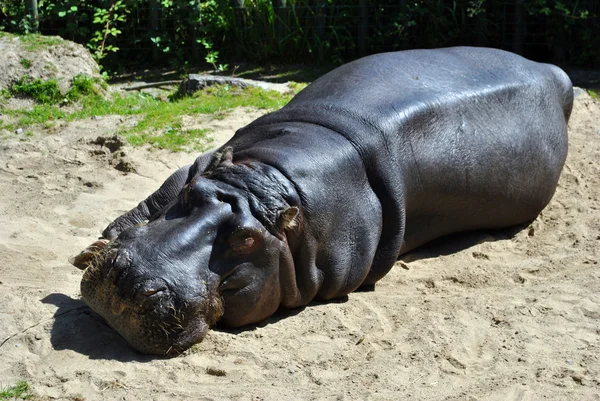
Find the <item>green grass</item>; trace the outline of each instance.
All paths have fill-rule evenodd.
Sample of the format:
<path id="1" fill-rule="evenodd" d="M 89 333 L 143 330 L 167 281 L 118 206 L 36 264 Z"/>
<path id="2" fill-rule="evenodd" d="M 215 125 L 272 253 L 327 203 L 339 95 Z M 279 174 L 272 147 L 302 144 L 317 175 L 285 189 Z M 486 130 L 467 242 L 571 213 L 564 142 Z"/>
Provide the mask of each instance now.
<path id="1" fill-rule="evenodd" d="M 35 52 L 50 47 L 58 45 L 64 43 L 64 40 L 59 37 L 45 36 L 37 34 L 32 34 L 20 35 L 4 32 L 0 32 L 0 38 L 18 38 L 24 46 L 25 50 L 32 52 Z"/>
<path id="2" fill-rule="evenodd" d="M 63 39 L 56 37 L 46 36 L 35 34 L 29 34 L 25 35 L 11 35 L 18 37 L 24 46 L 25 50 L 32 52 L 35 52 L 50 47 L 58 45 L 64 43 Z"/>
<path id="3" fill-rule="evenodd" d="M 134 133 L 126 134 L 126 137 L 133 146 L 139 146 L 148 144 L 161 149 L 165 149 L 173 151 L 192 150 L 201 151 L 205 151 L 212 140 L 208 135 L 209 129 L 194 129 L 184 130 L 179 123 L 172 126 L 166 126 L 161 136 L 146 132 L 138 134 Z"/>
<path id="4" fill-rule="evenodd" d="M 18 81 L 13 84 L 9 90 L 12 96 L 22 96 L 29 97 L 42 104 L 53 104 L 58 103 L 64 98 L 61 92 L 57 81 L 54 79 L 47 80 L 35 79 L 28 75 L 23 75 Z"/>
<path id="5" fill-rule="evenodd" d="M 57 120 L 71 121 L 106 115 L 139 116 L 137 124 L 120 132 L 133 146 L 149 144 L 155 147 L 177 151 L 186 149 L 203 150 L 210 142 L 208 130 L 182 129 L 182 116 L 188 116 L 214 114 L 218 115 L 238 107 L 252 107 L 260 109 L 272 110 L 280 108 L 289 102 L 293 95 L 253 88 L 241 89 L 228 86 L 212 86 L 197 92 L 191 97 L 174 98 L 170 101 L 162 101 L 144 93 L 135 93 L 115 94 L 109 101 L 91 89 L 89 82 L 85 81 L 75 86 L 79 94 L 77 102 L 78 108 L 69 112 L 63 107 L 46 103 L 38 104 L 31 110 L 4 110 L 4 114 L 16 118 L 17 122 L 3 127 L 10 130 L 18 127 L 23 128 L 35 124 L 46 124 Z M 303 86 L 299 83 L 298 90 Z"/>
<path id="6" fill-rule="evenodd" d="M 599 100 L 600 98 L 600 96 L 598 92 L 594 90 L 590 89 L 588 89 L 587 92 L 590 96 L 592 98 L 596 100 Z"/>
<path id="7" fill-rule="evenodd" d="M 27 69 L 31 68 L 32 64 L 31 60 L 25 58 L 21 58 L 20 60 L 20 64 L 25 68 Z"/>
<path id="8" fill-rule="evenodd" d="M 69 102 L 74 102 L 86 97 L 91 97 L 99 101 L 101 89 L 105 90 L 107 86 L 106 82 L 99 78 L 93 78 L 83 74 L 79 74 L 73 77 L 70 89 L 66 94 L 65 97 Z"/>
<path id="9" fill-rule="evenodd" d="M 35 79 L 28 75 L 23 76 L 9 88 L 8 92 L 10 96 L 19 96 L 28 97 L 41 104 L 45 104 L 49 105 L 70 102 L 75 102 L 85 97 L 99 99 L 101 90 L 106 88 L 106 84 L 101 78 L 93 78 L 83 74 L 79 74 L 72 78 L 71 86 L 68 92 L 64 94 L 61 91 L 57 81 L 53 79 L 44 80 L 40 79 Z"/>
<path id="10" fill-rule="evenodd" d="M 12 387 L 4 388 L 0 389 L 0 400 L 24 399 L 25 400 L 31 398 L 31 395 L 28 394 L 29 386 L 27 382 L 23 381 L 19 381 Z"/>

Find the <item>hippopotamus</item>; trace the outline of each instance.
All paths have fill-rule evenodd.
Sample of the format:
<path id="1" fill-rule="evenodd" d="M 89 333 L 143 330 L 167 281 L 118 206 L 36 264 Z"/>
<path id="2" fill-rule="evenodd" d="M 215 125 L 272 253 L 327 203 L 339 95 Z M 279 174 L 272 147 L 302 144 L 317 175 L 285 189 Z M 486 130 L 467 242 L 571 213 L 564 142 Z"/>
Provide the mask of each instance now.
<path id="1" fill-rule="evenodd" d="M 534 220 L 554 194 L 567 153 L 567 124 L 574 100 L 570 79 L 556 66 L 534 62 L 505 51 L 484 48 L 458 47 L 432 50 L 415 50 L 372 55 L 334 69 L 298 93 L 285 107 L 261 117 L 239 130 L 224 146 L 199 156 L 194 163 L 175 171 L 158 190 L 133 209 L 117 218 L 103 232 L 103 237 L 73 261 L 85 270 L 81 283 L 83 300 L 140 352 L 168 356 L 176 355 L 203 339 L 209 327 L 218 322 L 227 327 L 237 327 L 260 322 L 282 308 L 296 308 L 317 300 L 328 300 L 346 295 L 363 286 L 371 286 L 387 274 L 401 255 L 442 236 L 470 230 L 501 229 Z"/>

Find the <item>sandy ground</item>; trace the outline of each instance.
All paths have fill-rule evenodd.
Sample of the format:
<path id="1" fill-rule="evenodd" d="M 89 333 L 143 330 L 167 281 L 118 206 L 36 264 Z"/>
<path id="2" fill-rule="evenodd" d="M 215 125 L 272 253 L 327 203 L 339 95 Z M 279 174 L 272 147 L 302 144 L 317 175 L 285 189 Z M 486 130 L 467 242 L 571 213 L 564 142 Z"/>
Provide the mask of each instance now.
<path id="1" fill-rule="evenodd" d="M 441 241 L 405 256 L 373 291 L 354 293 L 336 302 L 312 304 L 303 309 L 281 312 L 262 324 L 238 331 L 214 330 L 194 351 L 173 359 L 155 359 L 136 353 L 79 299 L 80 272 L 66 260 L 94 240 L 105 225 L 153 191 L 170 172 L 196 156 L 122 147 L 113 153 L 95 140 L 99 136 L 111 136 L 122 123 L 116 115 L 54 127 L 54 132 L 35 131 L 33 136 L 14 136 L 0 142 L 0 340 L 0 386 L 8 386 L 21 379 L 30 382 L 33 394 L 43 399 L 98 400 L 274 400 L 289 399 L 358 400 L 600 400 L 600 210 L 600 104 L 582 93 L 577 99 L 570 127 L 570 152 L 556 195 L 547 209 L 529 226 L 516 230 L 468 234 Z M 258 111 L 240 110 L 223 120 L 204 123 L 219 128 L 215 144 L 222 143 L 234 130 L 259 116 Z M 125 173 L 113 168 L 124 161 L 135 167 L 138 173 Z"/>

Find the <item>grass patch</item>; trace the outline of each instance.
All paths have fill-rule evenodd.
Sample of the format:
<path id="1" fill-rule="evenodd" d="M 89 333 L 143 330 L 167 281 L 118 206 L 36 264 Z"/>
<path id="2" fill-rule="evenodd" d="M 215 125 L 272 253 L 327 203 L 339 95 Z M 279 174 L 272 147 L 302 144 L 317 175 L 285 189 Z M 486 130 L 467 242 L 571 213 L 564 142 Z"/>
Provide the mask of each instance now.
<path id="1" fill-rule="evenodd" d="M 31 60 L 29 60 L 25 58 L 21 58 L 20 60 L 20 64 L 25 68 L 27 69 L 31 68 L 32 64 Z"/>
<path id="2" fill-rule="evenodd" d="M 205 151 L 213 139 L 208 136 L 209 130 L 205 129 L 194 129 L 184 130 L 179 123 L 172 126 L 166 126 L 161 136 L 146 132 L 138 134 L 134 133 L 124 134 L 128 141 L 134 146 L 139 146 L 148 144 L 161 149 L 165 149 L 173 151 L 193 150 L 200 151 Z"/>
<path id="3" fill-rule="evenodd" d="M 28 34 L 26 35 L 10 35 L 14 37 L 18 37 L 21 42 L 24 46 L 25 50 L 32 52 L 34 52 L 58 45 L 62 44 L 64 41 L 60 37 L 45 36 L 37 34 Z"/>
<path id="4" fill-rule="evenodd" d="M 92 97 L 97 101 L 100 96 L 100 89 L 106 90 L 107 86 L 106 82 L 99 78 L 93 78 L 83 74 L 79 74 L 73 77 L 71 86 L 65 97 L 70 102 L 75 102 L 85 97 Z"/>
<path id="5" fill-rule="evenodd" d="M 25 75 L 12 85 L 9 91 L 12 96 L 23 96 L 31 98 L 40 103 L 45 104 L 54 104 L 59 102 L 64 99 L 57 82 L 55 79 L 46 80 L 34 79 L 30 75 Z"/>
<path id="6" fill-rule="evenodd" d="M 305 82 L 300 82 L 290 81 L 289 80 L 288 85 L 293 92 L 296 93 L 300 92 L 302 90 L 307 87 L 309 83 Z"/>
<path id="7" fill-rule="evenodd" d="M 6 32 L 0 32 L 0 38 L 18 38 L 20 42 L 24 45 L 24 49 L 27 51 L 34 52 L 41 50 L 64 43 L 64 40 L 59 37 L 45 36 L 37 34 L 28 34 L 22 35 L 14 34 Z"/>
<path id="8" fill-rule="evenodd" d="M 599 100 L 600 98 L 600 96 L 597 91 L 590 89 L 588 89 L 587 92 L 591 98 L 595 100 Z"/>
<path id="9" fill-rule="evenodd" d="M 163 101 L 143 93 L 133 93 L 115 94 L 108 100 L 100 96 L 98 88 L 99 83 L 88 77 L 77 78 L 73 80 L 72 89 L 63 97 L 72 103 L 76 103 L 78 107 L 69 110 L 56 104 L 42 103 L 37 105 L 31 110 L 4 110 L 5 114 L 14 117 L 18 122 L 4 126 L 8 129 L 23 128 L 35 124 L 47 125 L 59 120 L 71 121 L 106 115 L 139 116 L 138 123 L 119 132 L 134 146 L 138 146 L 148 144 L 155 147 L 174 151 L 189 150 L 205 150 L 211 140 L 208 130 L 202 129 L 184 129 L 182 123 L 182 116 L 207 115 L 221 115 L 230 110 L 240 107 L 250 107 L 269 110 L 279 109 L 290 101 L 293 94 L 283 94 L 254 87 L 243 89 L 227 86 L 211 86 L 197 92 L 193 96 L 177 98 L 174 96 L 171 101 Z M 302 88 L 305 84 L 297 84 L 297 91 Z"/>
<path id="10" fill-rule="evenodd" d="M 29 386 L 27 382 L 23 381 L 19 381 L 12 387 L 4 388 L 0 389 L 0 400 L 23 399 L 28 399 L 32 396 L 28 394 Z"/>
<path id="11" fill-rule="evenodd" d="M 40 79 L 35 79 L 28 75 L 24 75 L 16 82 L 12 85 L 8 91 L 9 96 L 21 96 L 31 98 L 41 104 L 51 105 L 62 103 L 75 102 L 85 97 L 98 101 L 100 97 L 101 88 L 106 89 L 107 85 L 101 78 L 93 78 L 83 74 L 79 74 L 73 77 L 69 91 L 65 94 L 62 93 L 57 81 L 53 79 L 44 80 Z"/>

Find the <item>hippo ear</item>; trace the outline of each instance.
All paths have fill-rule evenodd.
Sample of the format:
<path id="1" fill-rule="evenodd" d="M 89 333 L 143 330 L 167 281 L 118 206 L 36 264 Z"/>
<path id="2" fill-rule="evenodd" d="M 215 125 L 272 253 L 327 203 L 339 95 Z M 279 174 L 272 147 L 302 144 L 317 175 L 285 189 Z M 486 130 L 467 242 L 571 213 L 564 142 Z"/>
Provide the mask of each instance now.
<path id="1" fill-rule="evenodd" d="M 298 207 L 289 207 L 285 209 L 278 212 L 276 226 L 278 231 L 282 231 L 290 228 L 294 228 L 297 224 L 296 218 L 298 215 L 299 211 Z"/>
<path id="2" fill-rule="evenodd" d="M 205 171 L 211 171 L 222 165 L 232 165 L 233 151 L 232 147 L 229 146 L 224 148 L 219 152 L 214 152 L 212 159 L 207 167 Z"/>

